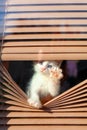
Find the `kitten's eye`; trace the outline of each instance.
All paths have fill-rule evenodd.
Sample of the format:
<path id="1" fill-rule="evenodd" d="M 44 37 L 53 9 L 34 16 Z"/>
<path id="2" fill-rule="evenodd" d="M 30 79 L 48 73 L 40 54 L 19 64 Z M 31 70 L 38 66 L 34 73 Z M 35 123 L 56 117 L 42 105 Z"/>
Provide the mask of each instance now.
<path id="1" fill-rule="evenodd" d="M 48 68 L 52 68 L 52 65 L 47 65 Z"/>

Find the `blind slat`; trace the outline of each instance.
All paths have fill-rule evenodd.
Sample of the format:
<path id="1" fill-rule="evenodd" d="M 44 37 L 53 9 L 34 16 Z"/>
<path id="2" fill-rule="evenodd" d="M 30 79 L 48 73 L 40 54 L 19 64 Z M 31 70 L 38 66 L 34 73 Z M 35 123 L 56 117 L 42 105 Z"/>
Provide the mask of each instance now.
<path id="1" fill-rule="evenodd" d="M 87 130 L 87 127 L 85 126 L 80 126 L 82 125 L 79 126 L 75 125 L 77 126 L 69 125 L 71 126 L 67 125 L 59 126 L 61 125 L 55 125 L 55 129 L 56 130 L 60 129 L 64 130 L 73 129 L 73 130 L 76 129 L 82 130 L 84 127 L 84 130 Z M 26 129 L 29 129 L 36 130 L 36 127 L 38 129 L 45 130 L 43 129 L 48 130 L 48 126 L 44 125 L 45 126 L 41 125 L 40 126 L 34 125 L 33 127 L 30 125 L 26 125 Z M 7 126 L 4 127 L 5 129 L 12 130 L 18 129 L 23 130 L 25 129 L 25 126 L 21 125 L 15 126 L 16 125 L 10 127 L 10 128 Z M 54 126 L 51 126 L 50 124 L 49 129 L 52 130 L 54 129 Z M 4 126 L 1 126 L 1 130 L 3 127 Z"/>
<path id="2" fill-rule="evenodd" d="M 61 53 L 63 52 L 56 54 L 51 53 L 49 54 L 50 53 L 46 54 L 39 54 L 39 51 L 38 54 L 30 54 L 32 53 L 24 54 L 26 53 L 22 54 L 24 53 L 20 54 L 15 54 L 17 53 L 13 54 L 12 53 L 10 54 L 2 54 L 1 57 L 4 61 L 10 61 L 8 60 L 13 61 L 21 60 L 19 61 L 24 60 L 43 60 L 41 59 L 46 60 L 51 60 L 49 59 L 54 60 L 54 59 L 57 60 L 78 60 L 76 59 L 80 60 L 83 59 L 83 60 L 87 59 L 87 53 Z"/>
<path id="3" fill-rule="evenodd" d="M 78 19 L 80 20 L 76 19 L 72 20 L 68 19 L 64 20 L 59 19 L 58 21 L 58 19 L 52 20 L 54 19 L 48 20 L 31 20 L 25 19 L 27 20 L 20 19 L 22 20 L 18 19 L 16 20 L 10 20 L 6 21 L 6 23 L 5 24 L 10 27 L 11 26 L 16 26 L 14 27 L 18 26 L 16 27 L 25 26 L 35 26 L 33 27 L 38 26 L 52 26 L 50 25 L 55 26 L 59 25 L 59 27 L 62 27 L 63 25 L 64 29 L 67 25 L 67 27 L 72 26 L 72 25 L 76 27 L 77 30 L 78 26 L 83 26 L 84 27 L 85 26 L 86 28 L 87 24 L 87 20 L 85 19 L 86 20 L 82 19 Z"/>
<path id="4" fill-rule="evenodd" d="M 12 20 L 17 19 L 27 19 L 25 18 L 30 19 L 43 19 L 41 18 L 46 19 L 50 19 L 48 18 L 53 19 L 55 20 L 56 19 L 62 19 L 60 18 L 65 19 L 76 19 L 74 18 L 79 19 L 86 19 L 87 17 L 87 13 L 79 12 L 81 13 L 74 12 L 76 13 L 72 13 L 72 16 L 70 12 L 65 13 L 67 12 L 61 13 L 56 13 L 58 12 L 54 13 L 21 13 L 23 14 L 19 13 L 7 14 L 5 19 L 9 19 L 7 20 L 14 19 Z"/>
<path id="5" fill-rule="evenodd" d="M 0 113 L 0 117 L 5 117 L 7 115 L 8 118 L 21 118 L 19 117 L 24 118 L 34 118 L 35 117 L 42 118 L 40 117 L 45 118 L 55 118 L 53 117 L 57 118 L 61 118 L 64 117 L 62 118 L 66 117 L 71 118 L 69 117 L 74 118 L 78 117 L 76 118 L 81 117 L 79 118 L 83 117 L 87 117 L 87 113 L 85 112 L 70 112 L 69 110 L 68 115 L 66 111 L 60 112 L 62 111 L 58 112 L 54 112 L 53 114 L 42 112 L 40 110 L 39 114 L 36 112 L 34 112 L 30 111 L 32 112 L 27 111 L 29 112 L 25 111 L 24 112 L 20 111 L 17 112 L 11 111 L 8 116 L 8 111 L 3 112 L 5 113 Z"/>
<path id="6" fill-rule="evenodd" d="M 79 119 L 75 119 L 67 118 L 67 121 L 65 117 L 65 120 L 64 118 L 60 119 L 62 118 L 58 119 L 60 118 L 55 118 L 55 119 L 54 121 L 51 117 L 50 119 L 48 118 L 42 119 L 44 118 L 39 119 L 39 122 L 38 119 L 32 118 L 34 119 L 30 118 L 26 119 L 28 118 L 21 119 L 20 117 L 20 119 L 16 118 L 10 119 L 12 118 L 8 118 L 11 120 L 7 121 L 9 120 L 5 118 L 4 121 L 3 119 L 1 123 L 0 121 L 1 126 L 3 123 L 4 125 L 6 121 L 7 123 L 7 125 L 30 125 L 28 124 L 33 125 L 33 124 L 36 125 L 47 125 L 51 124 L 52 125 L 57 125 L 55 124 L 59 125 L 58 124 L 64 125 L 62 124 L 67 125 L 73 125 L 71 124 L 76 125 L 78 125 L 80 121 L 81 123 L 81 125 L 86 125 L 87 121 L 84 117 L 83 121 L 82 119 L 77 120 Z"/>
<path id="7" fill-rule="evenodd" d="M 77 27 L 79 28 L 73 27 L 34 27 L 36 28 L 32 27 L 28 27 L 24 26 L 26 27 L 20 27 L 19 31 L 17 27 L 6 28 L 5 33 L 8 33 L 6 34 L 11 33 L 17 33 L 18 34 L 23 32 L 24 33 L 39 33 L 37 32 L 44 33 L 42 32 L 47 33 L 52 33 L 52 32 L 56 34 L 57 33 L 87 33 L 87 27 Z"/>
<path id="8" fill-rule="evenodd" d="M 69 11 L 73 12 L 74 10 L 74 12 L 77 11 L 75 12 L 79 11 L 77 12 L 85 11 L 83 12 L 87 11 L 87 5 L 82 6 L 80 5 L 76 6 L 72 5 L 67 6 L 69 5 L 65 6 L 63 5 L 59 6 L 61 5 L 51 5 L 45 6 L 45 7 L 44 9 L 44 5 L 39 6 L 35 5 L 37 6 L 33 5 L 35 6 L 32 5 L 32 6 L 26 4 L 25 6 L 23 5 L 18 5 L 20 6 L 13 5 L 7 8 L 8 13 L 16 12 L 14 13 L 20 12 L 20 13 L 24 11 L 24 12 L 28 11 L 32 11 L 28 13 L 34 12 L 35 13 L 38 11 L 44 11 L 42 12 L 47 11 L 53 12 L 51 11 L 55 12 L 53 11 L 59 12 L 57 11 L 61 12 L 66 11 L 64 12 Z"/>
<path id="9" fill-rule="evenodd" d="M 68 39 L 74 40 L 72 39 L 84 39 L 82 40 L 86 39 L 87 41 L 87 34 L 57 34 L 53 33 L 55 34 L 28 34 L 22 35 L 24 34 L 14 35 L 16 34 L 6 35 L 4 38 L 4 40 L 19 40 L 23 41 L 23 39 L 32 40 L 36 39 L 34 40 L 40 39 L 45 40 L 43 39 L 47 39 L 50 40 L 48 39 L 53 40 L 60 39 L 58 40 L 62 39 L 61 40 L 65 39 L 69 40 Z"/>
<path id="10" fill-rule="evenodd" d="M 57 0 L 52 1 L 54 0 L 43 0 L 45 1 L 37 0 L 38 1 L 32 0 L 33 1 L 25 0 L 27 1 L 22 0 L 16 1 L 18 0 L 11 1 L 13 0 L 9 0 L 9 5 L 22 4 L 61 4 L 59 3 L 64 4 L 69 4 L 78 3 L 76 4 L 82 3 L 86 4 L 87 2 L 86 0 L 80 1 L 82 0 L 70 0 L 72 1 L 65 0 L 61 0 L 61 2 Z"/>
<path id="11" fill-rule="evenodd" d="M 18 41 L 20 42 L 12 41 L 14 42 L 10 41 L 12 42 L 6 41 L 4 45 L 3 43 L 3 47 L 24 47 L 31 46 L 31 47 L 35 46 L 33 47 L 38 46 L 36 47 L 40 46 L 38 47 L 42 46 L 40 47 L 47 46 L 54 47 L 52 46 L 56 47 L 54 46 L 62 47 L 60 46 L 64 47 L 62 46 L 67 47 L 71 47 L 74 46 L 72 47 L 79 46 L 83 46 L 83 47 L 87 46 L 87 41 L 75 41 L 77 42 L 69 41 L 60 41 L 62 42 L 58 41 L 57 42 L 55 41 L 44 41 L 46 42 L 42 41 L 34 41 L 36 42 L 32 41 L 33 42 L 29 41 Z"/>
<path id="12" fill-rule="evenodd" d="M 45 53 L 55 53 L 53 54 L 58 53 L 62 53 L 60 52 L 65 53 L 70 53 L 68 52 L 73 53 L 79 53 L 77 52 L 82 53 L 80 52 L 85 53 L 87 52 L 87 47 L 81 47 L 83 46 L 79 47 L 59 47 L 61 48 L 57 47 L 52 47 L 51 49 L 51 46 L 49 50 L 49 47 L 41 47 L 43 48 L 39 47 L 35 46 L 37 47 L 18 47 L 20 48 L 16 47 L 12 48 L 13 47 L 3 48 L 2 54 L 11 54 L 9 53 L 13 54 L 17 54 L 15 53 L 21 54 L 25 54 L 29 52 L 30 53 L 37 53 L 37 55 L 40 51 L 44 54 Z"/>

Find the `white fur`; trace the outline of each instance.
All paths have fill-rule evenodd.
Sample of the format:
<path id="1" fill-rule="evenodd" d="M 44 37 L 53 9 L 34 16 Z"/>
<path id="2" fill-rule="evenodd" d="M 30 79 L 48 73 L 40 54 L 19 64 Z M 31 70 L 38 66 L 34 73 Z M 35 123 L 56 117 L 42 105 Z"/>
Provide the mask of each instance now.
<path id="1" fill-rule="evenodd" d="M 37 108 L 41 108 L 42 106 L 40 99 L 48 95 L 49 94 L 53 97 L 58 95 L 59 94 L 60 84 L 60 80 L 62 77 L 62 72 L 59 71 L 60 73 L 60 78 L 58 77 L 60 79 L 56 79 L 51 76 L 50 75 L 50 68 L 47 69 L 43 71 L 41 71 L 44 66 L 45 68 L 48 63 L 48 61 L 44 61 L 43 65 L 38 63 L 37 63 L 34 65 L 35 73 L 32 78 L 30 82 L 29 84 L 28 82 L 27 90 L 27 94 L 29 98 L 28 100 L 29 104 Z M 51 65 L 52 63 L 52 67 L 53 65 L 55 69 L 57 67 L 57 64 L 54 62 L 50 62 Z M 58 70 L 58 68 L 56 69 Z"/>

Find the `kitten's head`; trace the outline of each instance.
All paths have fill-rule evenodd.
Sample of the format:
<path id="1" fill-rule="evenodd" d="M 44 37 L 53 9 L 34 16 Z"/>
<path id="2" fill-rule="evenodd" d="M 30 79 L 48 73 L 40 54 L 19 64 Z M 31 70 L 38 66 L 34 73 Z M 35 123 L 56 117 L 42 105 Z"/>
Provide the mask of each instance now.
<path id="1" fill-rule="evenodd" d="M 54 67 L 58 67 L 58 62 L 54 61 L 38 61 L 40 62 L 35 62 L 34 67 L 35 71 L 38 72 L 48 75 L 49 75 L 49 70 L 53 68 Z"/>

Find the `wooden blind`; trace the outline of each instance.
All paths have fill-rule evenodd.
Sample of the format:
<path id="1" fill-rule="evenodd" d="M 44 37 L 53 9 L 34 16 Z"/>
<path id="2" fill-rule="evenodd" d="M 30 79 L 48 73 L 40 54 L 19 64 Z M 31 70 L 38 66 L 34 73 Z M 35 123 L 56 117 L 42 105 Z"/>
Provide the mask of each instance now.
<path id="1" fill-rule="evenodd" d="M 42 130 L 46 129 L 55 130 L 87 130 L 87 79 L 81 83 L 53 99 L 43 104 L 43 109 L 38 110 L 38 109 L 31 108 L 27 102 L 27 96 L 12 79 L 8 72 L 3 65 L 1 61 L 16 60 L 31 60 L 44 59 L 42 60 L 51 59 L 55 60 L 58 59 L 64 60 L 71 59 L 87 59 L 87 0 L 69 0 L 71 1 L 65 0 L 60 0 L 62 1 L 54 0 L 1 0 L 0 9 L 4 7 L 5 8 L 4 15 L 4 28 L 2 25 L 3 18 L 1 16 L 2 21 L 0 21 L 2 28 L 1 34 L 2 38 L 2 42 L 0 42 L 0 58 L 1 58 L 0 63 L 0 130 L 22 130 L 26 129 L 36 130 L 40 129 Z"/>
<path id="2" fill-rule="evenodd" d="M 43 105 L 43 109 L 39 110 L 40 109 L 35 109 L 30 107 L 27 101 L 27 97 L 23 92 L 16 84 L 12 79 L 7 71 L 3 66 L 4 65 L 0 64 L 0 107 L 0 130 L 16 130 L 14 129 L 20 130 L 29 129 L 36 130 L 40 129 L 45 130 L 43 129 L 49 130 L 47 129 L 54 130 L 52 129 L 59 130 L 57 129 L 64 130 L 73 130 L 77 129 L 82 130 L 87 130 L 87 80 L 86 80 L 70 89 L 59 96 L 55 98 L 44 104 Z"/>
<path id="3" fill-rule="evenodd" d="M 45 60 L 50 59 L 54 60 L 61 59 L 69 60 L 82 59 L 87 59 L 87 0 L 60 0 L 62 1 L 54 0 L 7 0 L 6 5 L 4 21 L 5 21 L 4 26 L 4 32 L 2 48 L 1 55 L 1 59 L 4 60 L 34 60 L 41 59 Z"/>

